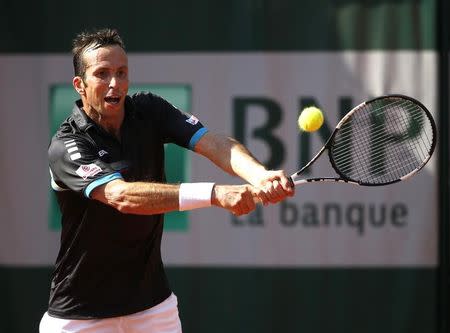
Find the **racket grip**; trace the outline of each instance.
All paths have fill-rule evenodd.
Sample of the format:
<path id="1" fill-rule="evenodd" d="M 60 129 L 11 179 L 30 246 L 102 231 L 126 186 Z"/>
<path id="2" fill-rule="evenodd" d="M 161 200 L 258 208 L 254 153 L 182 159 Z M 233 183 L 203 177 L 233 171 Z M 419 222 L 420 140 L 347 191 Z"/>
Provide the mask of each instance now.
<path id="1" fill-rule="evenodd" d="M 300 181 L 294 182 L 293 178 L 291 176 L 287 178 L 291 187 L 294 188 L 296 184 L 302 183 L 302 181 Z M 258 204 L 263 202 L 259 199 L 259 198 L 254 192 L 253 194 L 253 200 L 255 204 Z"/>
<path id="2" fill-rule="evenodd" d="M 288 179 L 290 183 L 291 187 L 295 187 L 295 181 L 294 183 L 293 179 L 291 175 L 289 178 L 288 176 Z"/>

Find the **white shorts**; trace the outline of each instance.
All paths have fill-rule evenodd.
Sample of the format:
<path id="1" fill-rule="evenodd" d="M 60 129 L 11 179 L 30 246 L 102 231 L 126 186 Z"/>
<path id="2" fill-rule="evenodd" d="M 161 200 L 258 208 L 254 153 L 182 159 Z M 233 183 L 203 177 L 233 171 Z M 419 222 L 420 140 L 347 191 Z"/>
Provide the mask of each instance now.
<path id="1" fill-rule="evenodd" d="M 129 315 L 117 317 L 101 319 L 83 320 L 62 319 L 49 316 L 47 312 L 42 317 L 39 328 L 39 333 L 135 333 L 182 333 L 181 324 L 178 313 L 177 297 L 172 293 L 165 301 L 149 309 Z"/>

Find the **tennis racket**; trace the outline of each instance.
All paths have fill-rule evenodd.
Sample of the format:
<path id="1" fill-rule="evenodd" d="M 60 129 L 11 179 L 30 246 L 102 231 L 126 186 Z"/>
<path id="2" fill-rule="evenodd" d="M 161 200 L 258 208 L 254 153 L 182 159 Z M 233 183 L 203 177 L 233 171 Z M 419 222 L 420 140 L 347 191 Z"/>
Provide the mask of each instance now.
<path id="1" fill-rule="evenodd" d="M 342 118 L 325 144 L 315 156 L 302 168 L 290 176 L 295 185 L 315 182 L 342 182 L 366 186 L 378 186 L 390 184 L 405 180 L 418 173 L 431 158 L 436 146 L 436 126 L 431 114 L 418 100 L 402 95 L 385 95 L 362 103 L 355 107 Z M 302 179 L 299 177 L 327 150 L 330 162 L 338 177 L 326 177 Z"/>

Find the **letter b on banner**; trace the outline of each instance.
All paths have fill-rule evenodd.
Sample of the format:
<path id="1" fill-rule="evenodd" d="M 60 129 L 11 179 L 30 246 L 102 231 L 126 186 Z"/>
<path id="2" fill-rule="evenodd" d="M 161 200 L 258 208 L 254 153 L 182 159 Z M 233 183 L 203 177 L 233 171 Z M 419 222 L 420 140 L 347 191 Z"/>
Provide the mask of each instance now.
<path id="1" fill-rule="evenodd" d="M 233 107 L 234 125 L 234 137 L 242 143 L 246 145 L 246 139 L 248 136 L 246 132 L 247 128 L 249 127 L 247 123 L 247 113 L 251 107 L 264 111 L 266 116 L 266 122 L 260 127 L 253 128 L 250 137 L 261 140 L 267 144 L 270 152 L 269 160 L 262 162 L 270 169 L 276 169 L 280 167 L 283 162 L 285 154 L 285 150 L 282 141 L 272 133 L 279 125 L 282 118 L 282 110 L 278 103 L 270 99 L 262 97 L 258 98 L 248 98 L 242 97 L 240 98 L 235 98 Z"/>

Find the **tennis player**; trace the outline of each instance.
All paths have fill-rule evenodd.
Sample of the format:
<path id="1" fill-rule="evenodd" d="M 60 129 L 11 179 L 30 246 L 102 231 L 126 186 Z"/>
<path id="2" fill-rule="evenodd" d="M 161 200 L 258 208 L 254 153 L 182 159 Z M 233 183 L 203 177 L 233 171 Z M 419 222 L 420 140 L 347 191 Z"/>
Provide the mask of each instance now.
<path id="1" fill-rule="evenodd" d="M 269 171 L 255 159 L 245 147 L 232 138 L 212 133 L 196 118 L 179 110 L 165 100 L 149 92 L 128 96 L 128 61 L 123 42 L 115 30 L 104 29 L 79 34 L 73 42 L 74 87 L 81 97 L 76 101 L 71 116 L 64 121 L 51 141 L 48 152 L 52 187 L 55 192 L 62 215 L 61 244 L 52 278 L 48 310 L 40 321 L 40 333 L 83 332 L 134 333 L 171 333 L 182 332 L 178 314 L 177 299 L 170 289 L 163 266 L 160 248 L 163 229 L 163 213 L 171 211 L 201 208 L 213 205 L 227 210 L 236 215 L 246 214 L 255 209 L 254 198 L 258 198 L 263 204 L 276 203 L 295 193 L 284 171 Z M 226 172 L 240 177 L 248 183 L 244 185 L 221 185 L 207 182 L 199 183 L 167 184 L 164 175 L 164 143 L 174 143 L 204 156 Z"/>

